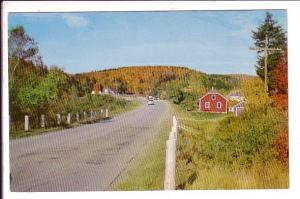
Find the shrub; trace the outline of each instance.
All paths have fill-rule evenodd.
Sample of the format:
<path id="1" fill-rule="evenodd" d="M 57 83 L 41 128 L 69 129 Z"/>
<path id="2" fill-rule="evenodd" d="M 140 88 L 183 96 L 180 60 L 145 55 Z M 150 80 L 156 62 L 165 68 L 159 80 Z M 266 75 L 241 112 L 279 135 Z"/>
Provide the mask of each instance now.
<path id="1" fill-rule="evenodd" d="M 66 126 L 66 118 L 68 113 L 71 113 L 72 117 L 72 121 L 76 122 L 76 113 L 79 112 L 80 114 L 80 118 L 82 119 L 84 110 L 89 115 L 91 111 L 98 111 L 98 113 L 100 109 L 109 109 L 110 114 L 114 111 L 124 108 L 130 103 L 123 99 L 118 99 L 110 95 L 96 96 L 89 95 L 84 97 L 64 98 L 61 100 L 52 102 L 46 109 L 32 109 L 28 113 L 30 117 L 30 128 L 40 128 L 40 118 L 41 114 L 45 114 L 46 118 L 46 127 L 52 127 L 57 126 L 57 121 L 56 114 L 60 112 L 62 119 L 61 126 Z M 18 130 L 22 130 L 24 127 L 24 117 L 25 113 L 20 111 L 18 120 L 11 120 L 11 130 L 13 131 Z"/>
<path id="2" fill-rule="evenodd" d="M 204 143 L 202 154 L 205 158 L 209 157 L 216 163 L 220 163 L 235 167 L 250 167 L 257 159 L 259 153 L 262 161 L 269 161 L 264 159 L 272 158 L 276 157 L 276 151 L 273 142 L 278 133 L 278 129 L 281 129 L 285 122 L 284 113 L 276 108 L 268 107 L 265 108 L 259 107 L 257 108 L 252 108 L 248 109 L 239 117 L 229 117 L 220 122 L 218 129 L 214 136 L 208 142 Z"/>
<path id="3" fill-rule="evenodd" d="M 280 160 L 286 165 L 288 164 L 289 153 L 288 140 L 288 128 L 286 127 L 282 129 L 277 137 L 276 136 L 275 143 L 276 149 L 279 155 Z"/>

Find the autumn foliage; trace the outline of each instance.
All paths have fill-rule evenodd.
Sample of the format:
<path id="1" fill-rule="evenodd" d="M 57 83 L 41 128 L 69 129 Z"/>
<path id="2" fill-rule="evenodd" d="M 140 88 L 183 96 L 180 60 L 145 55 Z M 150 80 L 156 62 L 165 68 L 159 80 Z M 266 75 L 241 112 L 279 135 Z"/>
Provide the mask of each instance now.
<path id="1" fill-rule="evenodd" d="M 99 71 L 83 73 L 79 75 L 86 77 L 96 80 L 97 84 L 95 87 L 107 87 L 111 88 L 119 93 L 134 94 L 140 94 L 144 95 L 153 94 L 155 95 L 154 91 L 165 90 L 164 86 L 166 83 L 176 79 L 180 79 L 183 80 L 188 78 L 191 74 L 196 72 L 186 67 L 157 66 L 135 66 L 131 67 L 122 67 L 114 69 L 110 69 Z M 100 88 L 96 88 L 97 91 Z"/>
<path id="2" fill-rule="evenodd" d="M 279 107 L 286 111 L 288 110 L 288 64 L 287 51 L 286 49 L 283 55 L 279 60 L 274 71 L 274 75 L 271 80 L 272 80 L 271 88 L 272 90 L 271 92 L 271 96 L 274 102 L 275 106 Z M 288 156 L 289 152 L 288 141 L 288 128 L 286 127 L 282 129 L 281 129 L 278 136 L 275 141 L 275 145 L 278 153 L 281 160 L 286 164 L 288 163 Z"/>
<path id="3" fill-rule="evenodd" d="M 289 153 L 288 140 L 288 130 L 289 129 L 286 128 L 282 129 L 277 138 L 275 141 L 275 145 L 280 158 L 285 164 L 288 164 Z"/>
<path id="4" fill-rule="evenodd" d="M 272 82 L 270 86 L 271 94 L 272 97 L 276 105 L 286 110 L 288 109 L 288 66 L 287 51 L 285 51 L 284 55 L 280 58 L 276 66 L 274 73 L 274 75 L 271 80 Z"/>

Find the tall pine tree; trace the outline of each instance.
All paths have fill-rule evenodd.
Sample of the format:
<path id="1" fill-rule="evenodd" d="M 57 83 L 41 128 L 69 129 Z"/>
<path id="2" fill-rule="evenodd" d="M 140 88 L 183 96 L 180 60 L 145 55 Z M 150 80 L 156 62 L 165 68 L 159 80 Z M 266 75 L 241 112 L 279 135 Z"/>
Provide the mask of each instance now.
<path id="1" fill-rule="evenodd" d="M 256 47 L 260 47 L 261 48 L 265 47 L 265 41 L 266 35 L 268 38 L 268 47 L 271 48 L 278 48 L 285 49 L 287 44 L 286 33 L 283 29 L 273 17 L 271 13 L 267 12 L 265 18 L 264 23 L 260 25 L 257 29 L 257 31 L 252 31 L 252 38 L 253 38 L 255 42 L 254 43 Z M 274 85 L 273 81 L 275 81 L 274 76 L 274 69 L 276 68 L 276 64 L 280 58 L 282 53 L 278 52 L 269 52 L 267 61 L 268 65 L 268 75 L 267 73 L 268 78 L 268 82 L 269 92 L 272 92 L 273 89 L 271 85 Z M 257 75 L 260 77 L 264 80 L 264 52 L 262 51 L 258 51 L 257 59 L 257 63 L 255 66 Z"/>

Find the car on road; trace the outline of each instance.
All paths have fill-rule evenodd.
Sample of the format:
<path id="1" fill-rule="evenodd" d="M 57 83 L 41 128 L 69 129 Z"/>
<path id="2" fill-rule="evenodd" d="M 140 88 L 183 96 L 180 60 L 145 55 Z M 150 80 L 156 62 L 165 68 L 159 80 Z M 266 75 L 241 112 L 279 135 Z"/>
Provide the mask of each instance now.
<path id="1" fill-rule="evenodd" d="M 152 100 L 148 100 L 148 105 L 154 105 L 154 101 Z"/>
<path id="2" fill-rule="evenodd" d="M 152 96 L 148 96 L 148 100 L 151 101 L 149 100 L 154 100 L 154 97 Z"/>

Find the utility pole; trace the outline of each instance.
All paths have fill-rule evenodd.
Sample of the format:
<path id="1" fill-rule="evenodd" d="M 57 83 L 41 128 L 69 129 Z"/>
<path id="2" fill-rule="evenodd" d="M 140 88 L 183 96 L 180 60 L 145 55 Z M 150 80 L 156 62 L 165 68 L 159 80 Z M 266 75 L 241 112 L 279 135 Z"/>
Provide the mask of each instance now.
<path id="1" fill-rule="evenodd" d="M 265 41 L 265 45 L 264 52 L 265 56 L 264 65 L 264 69 L 265 75 L 264 73 L 265 79 L 265 92 L 268 93 L 268 89 L 267 78 L 267 68 L 268 52 L 268 37 L 266 34 Z"/>
<path id="2" fill-rule="evenodd" d="M 268 63 L 267 65 L 268 57 L 268 53 L 271 52 L 275 52 L 277 51 L 282 52 L 282 49 L 278 48 L 268 48 L 269 40 L 268 36 L 266 34 L 265 39 L 265 46 L 263 48 L 259 47 L 253 48 L 254 47 L 250 47 L 250 50 L 263 51 L 264 51 L 264 73 L 265 81 L 264 79 L 265 92 L 268 93 L 267 74 L 268 70 L 267 69 Z"/>

